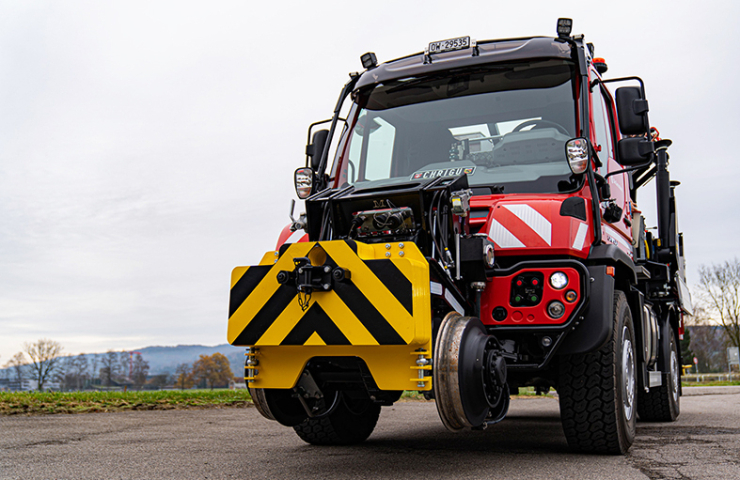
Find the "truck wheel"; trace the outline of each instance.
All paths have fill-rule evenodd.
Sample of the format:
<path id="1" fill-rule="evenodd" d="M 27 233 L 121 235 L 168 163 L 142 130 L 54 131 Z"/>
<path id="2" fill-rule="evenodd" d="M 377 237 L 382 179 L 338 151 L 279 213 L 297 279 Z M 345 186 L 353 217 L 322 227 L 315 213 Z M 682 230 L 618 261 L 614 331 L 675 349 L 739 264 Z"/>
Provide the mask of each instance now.
<path id="1" fill-rule="evenodd" d="M 380 405 L 376 404 L 368 399 L 354 400 L 343 394 L 339 403 L 335 409 L 327 415 L 316 418 L 309 418 L 293 428 L 300 438 L 306 442 L 315 445 L 348 445 L 360 443 L 367 439 L 375 428 L 380 412 Z"/>
<path id="2" fill-rule="evenodd" d="M 638 396 L 638 413 L 641 421 L 671 422 L 676 420 L 680 413 L 679 378 L 679 368 L 678 352 L 673 329 L 669 325 L 668 330 L 668 348 L 660 350 L 667 352 L 660 361 L 661 371 L 669 373 L 662 386 L 651 388 L 649 392 L 641 391 Z"/>
<path id="3" fill-rule="evenodd" d="M 558 391 L 563 429 L 570 447 L 579 451 L 618 454 L 626 453 L 634 441 L 636 412 L 636 361 L 633 324 L 627 300 L 623 292 L 615 290 L 614 301 L 614 324 L 611 339 L 600 349 L 594 352 L 561 357 L 560 364 Z"/>

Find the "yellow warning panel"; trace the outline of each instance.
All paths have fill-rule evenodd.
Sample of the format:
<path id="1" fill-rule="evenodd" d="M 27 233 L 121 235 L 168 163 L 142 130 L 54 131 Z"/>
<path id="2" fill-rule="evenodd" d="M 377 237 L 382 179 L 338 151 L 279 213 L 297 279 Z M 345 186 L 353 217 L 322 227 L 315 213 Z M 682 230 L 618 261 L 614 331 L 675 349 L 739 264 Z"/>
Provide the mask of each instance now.
<path id="1" fill-rule="evenodd" d="M 415 244 L 402 242 L 376 244 L 340 240 L 291 244 L 281 252 L 267 252 L 257 266 L 235 268 L 232 274 L 228 334 L 228 341 L 234 345 L 257 347 L 259 364 L 251 386 L 258 388 L 292 388 L 309 360 L 314 357 L 352 356 L 364 359 L 379 388 L 386 390 L 427 390 L 432 387 L 430 379 L 414 380 L 408 378 L 418 373 L 415 362 L 418 349 L 431 352 L 431 317 L 429 265 Z M 310 292 L 298 289 L 299 270 L 302 265 L 321 277 L 320 288 L 314 282 Z"/>

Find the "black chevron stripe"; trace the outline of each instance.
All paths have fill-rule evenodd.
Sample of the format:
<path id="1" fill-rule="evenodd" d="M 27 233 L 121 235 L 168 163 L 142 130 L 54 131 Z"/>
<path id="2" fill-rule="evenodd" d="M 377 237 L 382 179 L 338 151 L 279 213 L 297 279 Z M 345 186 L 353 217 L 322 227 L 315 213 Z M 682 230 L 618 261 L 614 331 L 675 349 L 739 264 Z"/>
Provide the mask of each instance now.
<path id="1" fill-rule="evenodd" d="M 391 260 L 368 260 L 364 262 L 373 273 L 396 298 L 403 307 L 413 316 L 413 289 L 412 284 Z"/>
<path id="2" fill-rule="evenodd" d="M 335 284 L 334 290 L 340 298 L 353 313 L 380 345 L 405 345 L 406 343 L 398 333 L 387 321 L 374 306 L 350 280 L 346 280 Z"/>
<path id="3" fill-rule="evenodd" d="M 281 343 L 281 345 L 302 345 L 316 332 L 327 345 L 350 345 L 349 341 L 346 337 L 333 322 L 318 303 L 314 303 L 301 319 Z"/>
<path id="4" fill-rule="evenodd" d="M 352 282 L 350 278 L 334 284 L 334 290 L 347 307 L 351 310 L 362 324 L 375 339 L 379 345 L 405 345 L 406 343 L 398 333 L 387 321 L 361 291 Z M 333 268 L 338 265 L 328 253 L 325 263 Z"/>
<path id="5" fill-rule="evenodd" d="M 253 266 L 248 269 L 231 289 L 230 294 L 230 301 L 229 316 L 230 318 L 263 279 L 267 273 L 271 268 L 271 266 Z"/>
<path id="6" fill-rule="evenodd" d="M 296 291 L 295 286 L 281 285 L 269 300 L 265 304 L 261 310 L 256 314 L 246 327 L 239 335 L 233 343 L 235 345 L 255 345 L 259 339 L 289 304 L 296 296 Z"/>

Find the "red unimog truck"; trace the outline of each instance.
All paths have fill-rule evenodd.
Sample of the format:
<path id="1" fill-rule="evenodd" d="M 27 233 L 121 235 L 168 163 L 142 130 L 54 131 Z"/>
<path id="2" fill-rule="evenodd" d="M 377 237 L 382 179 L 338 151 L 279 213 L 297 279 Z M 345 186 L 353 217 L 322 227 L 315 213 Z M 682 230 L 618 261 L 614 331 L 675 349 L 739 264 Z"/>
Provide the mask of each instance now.
<path id="1" fill-rule="evenodd" d="M 418 391 L 435 400 L 439 416 L 448 430 L 481 429 L 505 418 L 511 392 L 525 386 L 558 391 L 564 434 L 574 450 L 624 454 L 634 440 L 636 419 L 671 422 L 679 415 L 682 316 L 691 312 L 685 280 L 682 235 L 678 234 L 674 182 L 667 171 L 669 140 L 661 140 L 650 126 L 643 82 L 637 77 L 605 79 L 606 64 L 580 36 L 571 36 L 571 20 L 558 19 L 558 36 L 479 41 L 464 37 L 429 43 L 425 51 L 377 65 L 373 52 L 361 56 L 364 72 L 351 74 L 330 120 L 310 126 L 306 165 L 295 172 L 296 192 L 305 202 L 307 212 L 282 233 L 277 250 L 266 253 L 257 266 L 234 268 L 231 284 L 228 341 L 247 348 L 245 375 L 257 409 L 267 418 L 293 428 L 302 439 L 313 444 L 348 444 L 364 441 L 374 429 L 382 406 L 392 405 L 404 391 Z M 636 192 L 654 178 L 658 232 L 648 230 L 636 203 Z M 612 93 L 608 86 L 623 84 Z"/>

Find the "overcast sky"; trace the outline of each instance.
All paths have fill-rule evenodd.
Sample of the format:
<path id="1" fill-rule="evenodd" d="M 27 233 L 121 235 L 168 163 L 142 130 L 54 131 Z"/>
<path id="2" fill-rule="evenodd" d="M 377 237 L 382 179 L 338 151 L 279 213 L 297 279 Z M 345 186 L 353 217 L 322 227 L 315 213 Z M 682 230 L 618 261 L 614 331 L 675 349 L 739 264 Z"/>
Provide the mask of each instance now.
<path id="1" fill-rule="evenodd" d="M 679 186 L 680 229 L 685 233 L 689 285 L 698 282 L 698 265 L 722 262 L 738 255 L 738 172 L 737 139 L 740 132 L 737 37 L 740 2 L 571 2 L 438 1 L 412 2 L 266 2 L 4 1 L 0 4 L 0 366 L 24 345 L 43 337 L 60 341 L 68 354 L 161 345 L 225 343 L 230 272 L 234 266 L 254 264 L 275 245 L 278 233 L 288 221 L 293 169 L 303 165 L 307 126 L 329 116 L 348 72 L 361 70 L 359 55 L 373 50 L 381 62 L 419 51 L 430 41 L 465 35 L 482 39 L 555 34 L 556 18 L 568 16 L 609 64 L 609 76 L 640 75 L 645 80 L 651 120 L 664 137 L 673 139 L 670 169 Z"/>

